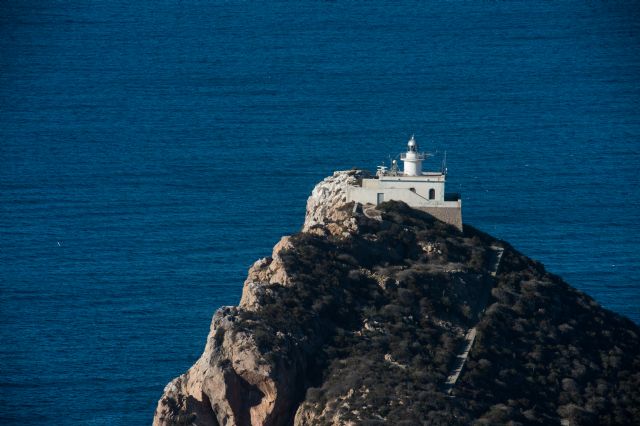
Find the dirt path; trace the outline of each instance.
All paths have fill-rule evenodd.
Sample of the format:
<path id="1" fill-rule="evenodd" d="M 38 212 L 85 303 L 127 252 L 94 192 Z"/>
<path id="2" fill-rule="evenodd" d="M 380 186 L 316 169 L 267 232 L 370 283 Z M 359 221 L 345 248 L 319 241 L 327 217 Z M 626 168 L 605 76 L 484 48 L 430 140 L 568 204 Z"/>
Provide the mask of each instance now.
<path id="1" fill-rule="evenodd" d="M 465 344 L 461 353 L 460 353 L 455 357 L 457 358 L 453 368 L 448 377 L 445 383 L 445 389 L 448 394 L 450 394 L 454 385 L 455 385 L 462 370 L 465 362 L 467 358 L 476 336 L 476 328 L 474 327 L 469 329 L 465 336 Z"/>
<path id="2" fill-rule="evenodd" d="M 452 369 L 449 374 L 445 383 L 445 392 L 450 395 L 461 373 L 477 334 L 477 330 L 475 326 L 469 329 L 468 329 L 465 335 L 465 342 L 460 351 L 456 356 L 456 360 Z M 495 277 L 499 268 L 502 256 L 505 248 L 497 246 L 491 246 L 495 256 L 494 264 L 490 273 L 491 277 Z"/>

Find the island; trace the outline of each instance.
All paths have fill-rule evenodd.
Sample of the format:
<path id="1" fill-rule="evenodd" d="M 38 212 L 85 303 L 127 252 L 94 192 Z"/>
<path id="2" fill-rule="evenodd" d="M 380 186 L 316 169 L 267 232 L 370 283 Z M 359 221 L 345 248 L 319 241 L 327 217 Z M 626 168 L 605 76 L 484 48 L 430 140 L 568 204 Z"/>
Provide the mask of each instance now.
<path id="1" fill-rule="evenodd" d="M 529 425 L 634 424 L 640 417 L 640 328 L 630 320 L 603 307 L 508 244 L 454 218 L 449 223 L 402 200 L 359 201 L 353 194 L 371 174 L 358 170 L 336 172 L 319 183 L 309 197 L 304 224 L 299 233 L 281 238 L 270 256 L 256 261 L 249 270 L 239 305 L 219 308 L 214 314 L 203 354 L 191 368 L 166 386 L 155 411 L 154 425 L 468 425 Z"/>

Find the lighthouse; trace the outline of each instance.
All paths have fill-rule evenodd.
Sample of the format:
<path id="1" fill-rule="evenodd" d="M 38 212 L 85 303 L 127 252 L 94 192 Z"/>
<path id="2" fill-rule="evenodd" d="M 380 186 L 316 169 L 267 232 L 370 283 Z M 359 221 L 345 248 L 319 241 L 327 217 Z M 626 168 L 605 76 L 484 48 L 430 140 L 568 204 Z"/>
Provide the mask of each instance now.
<path id="1" fill-rule="evenodd" d="M 404 164 L 403 171 L 404 176 L 422 176 L 422 162 L 425 158 L 425 154 L 418 152 L 418 146 L 414 136 L 412 136 L 407 145 L 407 152 L 400 155 Z"/>
<path id="2" fill-rule="evenodd" d="M 399 171 L 395 160 L 392 161 L 390 170 L 384 166 L 379 166 L 375 176 L 363 178 L 347 188 L 347 200 L 364 205 L 369 204 L 375 206 L 391 200 L 401 201 L 413 208 L 421 210 L 440 220 L 452 225 L 462 230 L 462 220 L 461 211 L 462 201 L 458 193 L 445 193 L 446 170 L 444 166 L 440 171 L 423 171 L 423 163 L 431 154 L 420 153 L 414 135 L 407 142 L 407 151 L 400 154 L 400 160 L 404 163 L 402 172 Z"/>

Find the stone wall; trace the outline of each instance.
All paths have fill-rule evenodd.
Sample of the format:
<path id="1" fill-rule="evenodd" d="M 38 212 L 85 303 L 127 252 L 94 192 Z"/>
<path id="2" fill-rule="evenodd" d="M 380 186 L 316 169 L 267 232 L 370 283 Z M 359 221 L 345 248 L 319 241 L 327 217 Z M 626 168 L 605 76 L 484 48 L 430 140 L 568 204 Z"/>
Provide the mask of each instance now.
<path id="1" fill-rule="evenodd" d="M 450 224 L 462 231 L 461 204 L 457 207 L 413 207 L 419 210 L 426 212 L 438 219 L 442 221 Z"/>

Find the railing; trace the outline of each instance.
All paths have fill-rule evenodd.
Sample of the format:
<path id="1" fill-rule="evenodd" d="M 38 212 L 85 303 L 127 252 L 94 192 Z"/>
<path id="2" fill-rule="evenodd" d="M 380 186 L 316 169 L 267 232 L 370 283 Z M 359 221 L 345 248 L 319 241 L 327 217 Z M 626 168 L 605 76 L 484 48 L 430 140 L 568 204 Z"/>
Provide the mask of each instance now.
<path id="1" fill-rule="evenodd" d="M 428 157 L 431 156 L 427 153 L 414 153 L 415 155 L 415 157 L 410 159 L 424 160 Z M 400 159 L 404 161 L 407 157 L 407 153 L 401 153 L 400 158 Z"/>

